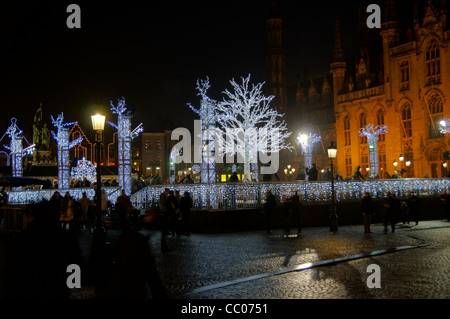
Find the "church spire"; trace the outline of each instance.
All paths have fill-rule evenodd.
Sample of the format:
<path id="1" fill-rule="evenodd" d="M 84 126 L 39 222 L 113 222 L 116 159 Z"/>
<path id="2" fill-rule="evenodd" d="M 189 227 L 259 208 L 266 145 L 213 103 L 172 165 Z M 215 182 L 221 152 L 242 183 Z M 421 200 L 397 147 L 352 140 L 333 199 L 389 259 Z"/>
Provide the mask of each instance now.
<path id="1" fill-rule="evenodd" d="M 384 3 L 384 12 L 383 16 L 384 22 L 398 22 L 398 13 L 396 4 L 395 0 L 385 0 Z"/>
<path id="2" fill-rule="evenodd" d="M 343 62 L 344 60 L 344 52 L 342 43 L 340 27 L 340 23 L 339 18 L 336 17 L 335 24 L 335 35 L 334 50 L 333 61 L 336 62 Z"/>

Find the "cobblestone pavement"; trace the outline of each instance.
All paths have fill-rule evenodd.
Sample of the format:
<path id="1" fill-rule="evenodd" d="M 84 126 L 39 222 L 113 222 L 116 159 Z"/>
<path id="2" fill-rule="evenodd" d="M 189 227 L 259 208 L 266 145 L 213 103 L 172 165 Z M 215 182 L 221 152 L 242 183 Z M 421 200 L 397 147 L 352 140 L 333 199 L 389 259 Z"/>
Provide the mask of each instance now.
<path id="1" fill-rule="evenodd" d="M 183 236 L 177 237 L 167 236 L 167 243 L 172 251 L 163 253 L 160 248 L 160 233 L 144 229 L 142 233 L 149 236 L 149 240 L 159 272 L 170 298 L 175 299 L 377 299 L 419 298 L 424 299 L 450 299 L 450 223 L 446 221 L 421 221 L 418 226 L 399 224 L 395 233 L 384 233 L 382 224 L 372 225 L 373 234 L 364 234 L 362 226 L 340 226 L 338 233 L 331 233 L 328 228 L 306 228 L 299 234 L 276 230 L 269 234 L 265 231 L 213 234 L 193 234 L 189 237 Z M 368 288 L 366 282 L 369 275 L 367 268 L 371 263 L 380 266 L 381 288 Z M 91 286 L 72 290 L 72 299 L 94 299 L 95 295 Z M 87 258 L 90 245 L 90 235 L 83 234 L 78 238 Z M 109 230 L 108 237 L 111 242 L 120 232 L 115 230 Z M 298 270 L 300 265 L 307 266 Z"/>
<path id="2" fill-rule="evenodd" d="M 155 249 L 159 244 L 157 236 L 150 237 L 162 278 L 171 297 L 185 299 L 214 298 L 265 299 L 346 299 L 359 298 L 368 299 L 427 298 L 438 299 L 450 297 L 450 223 L 445 221 L 426 221 L 413 226 L 399 224 L 395 233 L 384 233 L 383 225 L 373 225 L 371 234 L 364 234 L 361 226 L 342 226 L 337 233 L 331 233 L 325 228 L 316 228 L 304 229 L 301 234 L 287 234 L 282 231 L 278 231 L 268 234 L 263 231 L 213 235 L 205 235 L 197 234 L 190 237 L 169 238 L 168 242 L 173 251 L 165 254 L 159 253 Z M 381 288 L 368 289 L 366 281 L 369 275 L 366 268 L 372 264 L 379 265 L 381 274 Z M 320 261 L 333 261 L 333 263 L 298 271 L 292 270 L 297 266 Z M 223 283 L 218 289 L 213 285 Z M 346 257 L 355 257 L 350 261 Z M 405 250 L 392 250 L 398 248 Z"/>

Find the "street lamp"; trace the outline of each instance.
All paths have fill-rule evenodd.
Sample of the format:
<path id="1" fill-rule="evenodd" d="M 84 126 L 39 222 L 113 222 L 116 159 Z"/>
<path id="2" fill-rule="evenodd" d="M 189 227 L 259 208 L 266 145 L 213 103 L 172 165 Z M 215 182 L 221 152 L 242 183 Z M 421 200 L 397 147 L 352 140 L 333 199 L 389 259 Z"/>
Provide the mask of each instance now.
<path id="1" fill-rule="evenodd" d="M 291 176 L 295 173 L 296 169 L 294 168 L 289 164 L 284 170 L 285 175 L 290 179 L 290 175 Z"/>
<path id="2" fill-rule="evenodd" d="M 95 231 L 97 232 L 102 231 L 104 232 L 102 220 L 102 209 L 101 186 L 101 145 L 103 141 L 103 133 L 105 122 L 105 116 L 97 114 L 92 116 L 91 117 L 93 129 L 96 133 L 95 137 L 97 170 L 97 180 L 96 193 L 97 201 L 96 199 L 97 211 L 97 221 Z"/>
<path id="3" fill-rule="evenodd" d="M 337 154 L 337 149 L 334 144 L 332 141 L 328 149 L 328 157 L 330 158 L 331 170 L 331 177 L 332 199 L 332 203 L 330 217 L 330 231 L 333 232 L 337 232 L 338 230 L 338 222 L 337 224 L 338 217 L 336 211 L 335 199 L 334 182 L 334 174 L 333 170 L 334 166 L 333 161 L 336 158 Z"/>

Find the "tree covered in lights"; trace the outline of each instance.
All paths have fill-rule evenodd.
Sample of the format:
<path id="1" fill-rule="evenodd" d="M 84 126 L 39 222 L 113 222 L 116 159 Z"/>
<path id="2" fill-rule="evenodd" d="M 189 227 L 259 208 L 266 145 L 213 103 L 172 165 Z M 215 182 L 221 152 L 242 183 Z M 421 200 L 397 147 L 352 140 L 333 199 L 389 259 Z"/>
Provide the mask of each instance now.
<path id="1" fill-rule="evenodd" d="M 57 141 L 58 157 L 58 189 L 69 189 L 70 185 L 69 149 L 80 143 L 84 139 L 81 137 L 69 143 L 69 131 L 68 127 L 78 122 L 63 123 L 64 118 L 62 113 L 60 113 L 55 120 L 52 115 L 51 117 L 52 123 L 57 130 L 57 134 L 51 131 L 53 138 Z"/>
<path id="2" fill-rule="evenodd" d="M 24 138 L 28 145 L 29 143 L 23 135 L 23 131 L 17 126 L 17 119 L 13 117 L 11 120 L 11 124 L 6 131 L 0 140 L 1 141 L 6 137 L 4 136 L 9 136 L 10 140 L 10 145 L 4 145 L 4 148 L 10 151 L 10 154 L 7 154 L 7 158 L 12 157 L 12 177 L 22 177 L 23 171 L 23 156 L 27 155 L 32 150 L 34 145 L 31 145 L 24 150 L 23 147 L 23 140 Z"/>
<path id="3" fill-rule="evenodd" d="M 310 133 L 309 135 L 301 133 L 300 132 L 297 139 L 297 143 L 301 145 L 302 151 L 304 155 L 305 159 L 305 169 L 310 169 L 312 166 L 312 156 L 314 145 L 315 144 L 321 141 L 321 136 L 317 135 L 318 134 Z M 308 174 L 305 175 L 308 176 Z"/>
<path id="4" fill-rule="evenodd" d="M 379 173 L 378 144 L 378 137 L 379 135 L 387 133 L 387 126 L 376 126 L 375 128 L 373 124 L 368 124 L 359 131 L 361 137 L 367 137 L 369 146 L 369 154 L 370 170 L 370 174 L 371 178 L 376 178 Z"/>
<path id="5" fill-rule="evenodd" d="M 118 161 L 119 183 L 119 187 L 125 190 L 126 194 L 131 195 L 132 191 L 132 184 L 131 177 L 132 169 L 131 162 L 132 158 L 131 149 L 131 141 L 143 131 L 143 127 L 142 123 L 133 130 L 131 130 L 131 119 L 133 115 L 133 111 L 127 110 L 125 100 L 122 96 L 122 99 L 119 99 L 117 105 L 114 105 L 112 101 L 110 102 L 111 106 L 111 111 L 118 116 L 118 123 L 116 124 L 109 122 L 108 123 L 118 130 Z"/>
<path id="6" fill-rule="evenodd" d="M 196 88 L 198 91 L 197 95 L 201 97 L 200 107 L 197 109 L 189 103 L 187 104 L 193 111 L 199 115 L 201 122 L 202 129 L 201 138 L 201 150 L 195 150 L 201 152 L 202 156 L 201 169 L 201 183 L 216 183 L 216 176 L 215 145 L 215 138 L 217 117 L 216 116 L 216 109 L 217 101 L 210 98 L 207 94 L 207 92 L 210 87 L 209 77 L 205 80 L 197 80 L 197 84 Z"/>
<path id="7" fill-rule="evenodd" d="M 245 178 L 248 182 L 251 177 L 251 165 L 257 168 L 258 162 L 258 154 L 276 154 L 285 149 L 294 150 L 290 143 L 286 144 L 285 140 L 289 138 L 291 134 L 288 130 L 285 122 L 281 118 L 285 115 L 279 113 L 269 105 L 275 96 L 265 96 L 262 91 L 264 83 L 254 84 L 250 85 L 250 75 L 246 78 L 241 78 L 242 83 L 238 84 L 234 79 L 230 81 L 233 91 L 226 90 L 223 92 L 226 96 L 222 102 L 216 104 L 218 124 L 226 131 L 227 139 L 220 140 L 224 147 L 220 147 L 220 151 L 225 155 L 232 155 L 236 154 L 243 160 Z M 255 178 L 258 182 L 258 174 Z M 232 134 L 233 138 L 228 137 Z"/>

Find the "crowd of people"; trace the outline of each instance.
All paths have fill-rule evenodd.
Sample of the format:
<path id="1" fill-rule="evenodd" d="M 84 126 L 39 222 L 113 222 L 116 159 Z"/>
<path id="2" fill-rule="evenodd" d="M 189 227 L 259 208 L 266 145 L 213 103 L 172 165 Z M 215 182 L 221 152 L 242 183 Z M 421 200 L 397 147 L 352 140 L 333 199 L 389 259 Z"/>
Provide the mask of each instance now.
<path id="1" fill-rule="evenodd" d="M 400 222 L 408 225 L 413 221 L 417 226 L 419 223 L 419 198 L 413 191 L 408 197 L 400 198 L 393 193 L 387 192 L 386 196 L 383 200 L 382 214 L 381 218 L 384 228 L 384 232 L 387 234 L 389 225 L 393 234 L 396 228 L 396 224 Z M 369 192 L 365 192 L 362 202 L 362 213 L 365 233 L 372 233 L 370 228 L 372 223 L 373 217 L 376 213 L 375 205 Z"/>
<path id="2" fill-rule="evenodd" d="M 170 251 L 165 237 L 170 235 L 175 236 L 191 236 L 190 222 L 191 210 L 193 207 L 193 201 L 189 192 L 184 192 L 183 196 L 181 196 L 179 191 L 173 191 L 166 187 L 160 195 L 159 206 L 157 209 L 156 205 L 152 205 L 153 214 L 159 214 L 160 218 L 158 224 L 161 230 L 161 250 L 165 252 Z M 160 210 L 157 213 L 156 210 Z"/>

